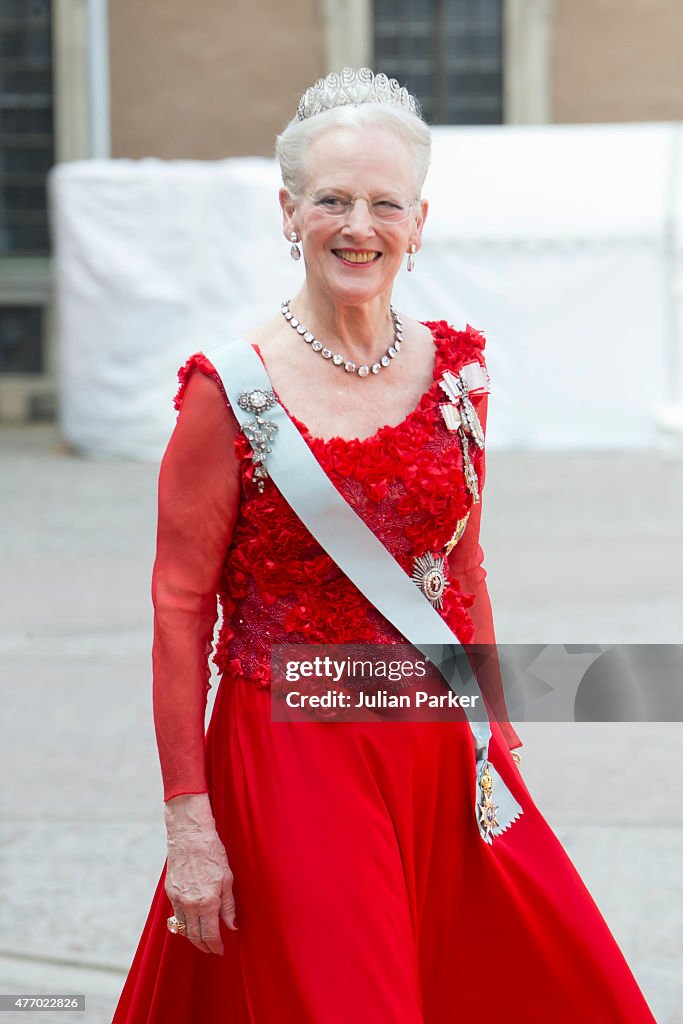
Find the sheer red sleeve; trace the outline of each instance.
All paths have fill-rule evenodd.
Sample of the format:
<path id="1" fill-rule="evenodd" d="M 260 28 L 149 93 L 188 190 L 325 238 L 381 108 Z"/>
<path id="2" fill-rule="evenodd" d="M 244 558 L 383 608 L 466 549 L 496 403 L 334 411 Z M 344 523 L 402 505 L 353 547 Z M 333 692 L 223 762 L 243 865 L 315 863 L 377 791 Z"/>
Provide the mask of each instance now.
<path id="1" fill-rule="evenodd" d="M 472 506 L 464 534 L 453 550 L 449 559 L 450 574 L 459 581 L 462 591 L 475 596 L 475 601 L 468 611 L 474 627 L 473 644 L 494 645 L 496 641 L 491 603 L 486 582 L 487 573 L 483 565 L 484 553 L 479 542 L 482 510 L 482 500 Z M 510 750 L 522 746 L 522 741 L 509 721 L 500 670 L 497 658 L 488 658 L 485 670 L 478 678 L 484 699 L 490 710 L 492 719 L 498 722 Z M 477 413 L 485 430 L 489 396 L 485 394 L 477 405 Z M 485 482 L 485 452 L 481 452 L 479 483 L 481 495 Z"/>
<path id="2" fill-rule="evenodd" d="M 191 357 L 179 373 L 181 384 L 174 404 L 180 412 L 159 469 L 157 539 L 151 591 L 154 608 L 153 669 L 153 713 L 164 791 L 164 802 L 179 794 L 207 792 L 204 747 L 204 723 L 210 675 L 209 661 L 216 619 L 218 583 L 238 511 L 240 480 L 232 445 L 239 428 L 217 378 L 211 379 L 211 364 L 202 354 Z"/>

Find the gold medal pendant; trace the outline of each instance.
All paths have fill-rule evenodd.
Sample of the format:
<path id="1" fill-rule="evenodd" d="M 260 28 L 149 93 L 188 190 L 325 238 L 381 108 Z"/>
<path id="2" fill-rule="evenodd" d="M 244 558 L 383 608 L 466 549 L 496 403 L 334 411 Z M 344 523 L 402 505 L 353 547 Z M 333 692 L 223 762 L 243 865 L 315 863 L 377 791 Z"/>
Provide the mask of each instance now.
<path id="1" fill-rule="evenodd" d="M 443 602 L 442 597 L 447 584 L 445 560 L 439 556 L 434 556 L 430 551 L 415 558 L 413 571 L 411 577 L 416 584 L 434 607 L 438 609 L 442 608 Z"/>
<path id="2" fill-rule="evenodd" d="M 469 518 L 470 512 L 468 511 L 464 518 L 462 518 L 457 521 L 456 528 L 452 536 L 444 547 L 444 553 L 447 557 L 463 536 Z"/>
<path id="3" fill-rule="evenodd" d="M 500 827 L 496 817 L 496 812 L 499 808 L 493 802 L 493 779 L 490 773 L 488 764 L 486 762 L 481 778 L 482 799 L 478 806 L 481 827 L 485 830 L 487 837 L 490 836 L 494 829 Z"/>

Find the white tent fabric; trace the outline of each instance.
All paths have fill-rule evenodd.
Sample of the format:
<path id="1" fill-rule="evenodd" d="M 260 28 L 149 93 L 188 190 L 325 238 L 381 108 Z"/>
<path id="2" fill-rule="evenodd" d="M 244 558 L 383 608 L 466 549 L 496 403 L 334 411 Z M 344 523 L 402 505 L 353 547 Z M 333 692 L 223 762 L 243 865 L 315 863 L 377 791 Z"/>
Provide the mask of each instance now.
<path id="1" fill-rule="evenodd" d="M 424 192 L 431 204 L 414 274 L 400 273 L 393 298 L 400 311 L 421 320 L 446 319 L 458 328 L 468 323 L 484 331 L 492 391 L 488 446 L 503 449 L 648 449 L 683 437 L 683 126 L 665 123 L 631 125 L 435 128 L 433 159 Z M 84 455 L 158 460 L 176 419 L 172 404 L 178 366 L 195 350 L 211 348 L 270 316 L 299 287 L 304 267 L 290 261 L 276 194 L 281 183 L 275 162 L 257 157 L 211 162 L 142 160 L 86 161 L 57 165 L 49 180 L 57 291 L 56 321 L 61 425 L 65 438 Z"/>

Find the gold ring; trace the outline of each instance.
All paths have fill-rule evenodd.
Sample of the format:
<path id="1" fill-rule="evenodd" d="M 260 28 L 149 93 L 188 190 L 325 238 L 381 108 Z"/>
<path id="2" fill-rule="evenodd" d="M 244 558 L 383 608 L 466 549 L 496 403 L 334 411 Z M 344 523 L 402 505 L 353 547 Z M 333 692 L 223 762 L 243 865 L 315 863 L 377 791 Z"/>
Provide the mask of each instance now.
<path id="1" fill-rule="evenodd" d="M 187 925 L 174 915 L 167 919 L 167 926 L 169 931 L 173 934 L 179 934 L 183 935 L 187 933 Z"/>
<path id="2" fill-rule="evenodd" d="M 515 763 L 519 767 L 521 764 L 521 755 L 515 750 L 511 750 L 511 755 Z"/>

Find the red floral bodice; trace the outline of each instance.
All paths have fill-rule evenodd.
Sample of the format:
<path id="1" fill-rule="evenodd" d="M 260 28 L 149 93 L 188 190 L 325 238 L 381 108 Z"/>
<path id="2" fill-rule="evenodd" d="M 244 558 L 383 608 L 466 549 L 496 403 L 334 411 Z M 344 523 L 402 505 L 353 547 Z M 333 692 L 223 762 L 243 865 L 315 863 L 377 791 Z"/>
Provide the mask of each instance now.
<path id="1" fill-rule="evenodd" d="M 203 726 L 218 595 L 223 614 L 213 660 L 224 680 L 240 678 L 258 687 L 269 687 L 271 646 L 278 643 L 399 643 L 405 639 L 368 601 L 307 530 L 269 477 L 261 493 L 255 480 L 251 446 L 231 408 L 218 373 L 205 354 L 196 351 L 179 370 L 179 387 L 173 403 L 180 414 L 160 467 L 157 551 L 151 587 L 155 610 L 154 665 L 154 712 L 166 801 L 178 794 L 206 791 Z M 449 400 L 438 383 L 447 369 L 456 374 L 474 360 L 484 366 L 484 335 L 470 326 L 458 331 L 444 321 L 425 322 L 435 338 L 435 363 L 432 383 L 413 410 L 396 426 L 382 426 L 366 439 L 318 438 L 291 411 L 287 411 L 333 484 L 410 576 L 417 556 L 430 552 L 446 558 L 448 579 L 440 612 L 461 643 L 494 643 L 495 639 L 479 537 L 482 502 L 474 502 L 465 482 L 460 434 L 447 428 L 439 406 Z M 470 443 L 469 452 L 482 492 L 485 476 L 484 451 Z M 472 392 L 470 397 L 485 430 L 488 394 Z M 447 556 L 444 549 L 465 516 L 466 530 Z M 510 724 L 504 726 L 510 747 L 521 745 Z"/>
<path id="2" fill-rule="evenodd" d="M 223 621 L 214 659 L 220 671 L 241 675 L 261 686 L 269 686 L 272 643 L 301 643 L 402 642 L 403 636 L 374 608 L 307 530 L 270 479 L 260 494 L 253 479 L 252 448 L 242 432 L 233 442 L 242 480 L 239 516 L 225 561 L 220 590 Z M 416 555 L 440 553 L 473 503 L 464 483 L 462 453 L 457 433 L 447 430 L 438 405 L 448 399 L 437 383 L 446 369 L 457 373 L 465 363 L 477 360 L 483 364 L 483 336 L 470 327 L 460 333 L 442 322 L 427 322 L 435 337 L 436 357 L 432 384 L 417 406 L 396 426 L 384 426 L 368 439 L 315 438 L 302 421 L 289 414 L 334 485 L 410 576 Z M 444 592 L 441 613 L 462 643 L 472 642 L 475 630 L 467 611 L 475 596 L 463 592 L 457 578 L 451 576 Z M 219 381 L 215 370 L 205 355 L 198 353 L 191 357 L 180 372 L 181 386 L 175 401 L 179 408 L 186 376 L 195 365 Z M 478 449 L 471 445 L 472 460 L 478 469 Z"/>

